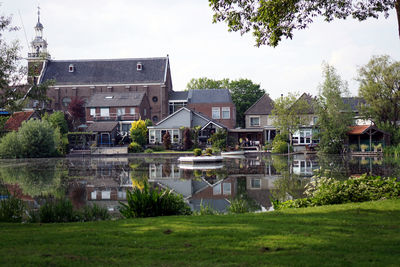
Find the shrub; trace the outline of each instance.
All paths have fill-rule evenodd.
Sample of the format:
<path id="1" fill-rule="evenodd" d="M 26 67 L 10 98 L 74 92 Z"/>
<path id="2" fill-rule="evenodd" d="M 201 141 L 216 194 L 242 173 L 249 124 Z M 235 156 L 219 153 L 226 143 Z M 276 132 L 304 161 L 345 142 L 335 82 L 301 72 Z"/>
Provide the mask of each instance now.
<path id="1" fill-rule="evenodd" d="M 184 150 L 189 150 L 191 149 L 193 145 L 192 138 L 192 134 L 190 129 L 189 128 L 185 128 L 183 132 L 183 142 Z"/>
<path id="2" fill-rule="evenodd" d="M 79 221 L 80 218 L 79 215 L 74 212 L 72 204 L 69 200 L 65 199 L 51 200 L 47 199 L 46 203 L 40 207 L 39 212 L 40 221 L 44 223 L 61 222 L 70 222 Z"/>
<path id="3" fill-rule="evenodd" d="M 361 144 L 360 147 L 362 151 L 366 151 L 369 147 L 369 146 L 365 144 Z"/>
<path id="4" fill-rule="evenodd" d="M 352 152 L 354 152 L 358 150 L 358 145 L 356 144 L 351 144 L 349 147 Z"/>
<path id="5" fill-rule="evenodd" d="M 148 183 L 145 183 L 143 189 L 135 188 L 131 191 L 127 190 L 127 203 L 119 202 L 122 206 L 120 211 L 123 216 L 127 218 L 150 217 L 162 216 L 177 215 L 190 215 L 191 213 L 190 207 L 185 203 L 182 196 L 173 194 L 172 190 L 159 190 L 150 188 Z"/>
<path id="6" fill-rule="evenodd" d="M 360 202 L 399 197 L 400 195 L 400 182 L 395 178 L 386 178 L 378 176 L 370 176 L 364 175 L 360 177 L 353 177 L 343 181 L 323 177 L 310 183 L 305 193 L 310 197 L 282 202 L 274 201 L 274 207 L 275 209 L 304 207 L 346 203 L 351 202 Z"/>
<path id="7" fill-rule="evenodd" d="M 228 211 L 231 213 L 239 214 L 240 213 L 247 213 L 251 211 L 251 207 L 249 206 L 247 201 L 244 199 L 235 199 L 231 201 L 231 205 L 229 206 Z"/>
<path id="8" fill-rule="evenodd" d="M 22 148 L 21 144 L 18 140 L 18 133 L 13 131 L 13 132 L 6 134 L 0 141 L 0 157 L 3 158 L 18 158 L 22 157 Z"/>
<path id="9" fill-rule="evenodd" d="M 288 143 L 285 141 L 277 140 L 276 142 L 274 139 L 272 151 L 274 153 L 281 153 L 279 154 L 287 153 L 288 151 Z"/>
<path id="10" fill-rule="evenodd" d="M 211 148 L 206 148 L 205 153 L 208 155 L 212 155 L 213 153 L 213 149 Z"/>
<path id="11" fill-rule="evenodd" d="M 140 119 L 134 122 L 133 121 L 130 131 L 130 136 L 132 140 L 132 142 L 134 142 L 142 146 L 146 145 L 147 141 L 147 129 L 146 122 Z"/>
<path id="12" fill-rule="evenodd" d="M 170 149 L 171 145 L 171 136 L 168 131 L 163 135 L 163 143 L 164 147 L 166 150 Z"/>
<path id="13" fill-rule="evenodd" d="M 194 155 L 197 156 L 201 156 L 202 154 L 202 150 L 199 148 L 197 148 L 193 150 Z"/>
<path id="14" fill-rule="evenodd" d="M 149 148 L 145 150 L 144 153 L 152 153 L 155 151 L 153 149 Z"/>
<path id="15" fill-rule="evenodd" d="M 221 150 L 225 150 L 226 149 L 227 133 L 225 130 L 222 130 L 218 129 L 209 139 L 209 140 L 212 144 L 213 149 L 214 148 L 217 148 Z"/>
<path id="16" fill-rule="evenodd" d="M 165 150 L 163 146 L 159 145 L 155 146 L 152 147 L 153 151 L 159 152 L 160 151 L 164 151 Z"/>
<path id="17" fill-rule="evenodd" d="M 48 116 L 47 112 L 43 117 L 43 121 L 47 121 L 51 124 L 54 129 L 59 128 L 60 132 L 62 135 L 68 133 L 68 126 L 64 113 L 60 111 L 57 111 Z"/>
<path id="18" fill-rule="evenodd" d="M 272 150 L 272 143 L 268 143 L 264 146 L 263 150 L 264 148 L 264 151 L 268 151 Z"/>
<path id="19" fill-rule="evenodd" d="M 212 208 L 211 205 L 207 204 L 203 204 L 203 200 L 201 200 L 200 205 L 200 210 L 195 213 L 195 215 L 219 215 L 219 212 Z"/>
<path id="20" fill-rule="evenodd" d="M 1 199 L 0 202 L 0 222 L 21 222 L 22 220 L 25 208 L 25 205 L 22 200 L 19 199 L 13 196 L 7 192 L 7 198 L 5 199 Z"/>
<path id="21" fill-rule="evenodd" d="M 131 153 L 138 153 L 143 152 L 143 149 L 141 145 L 133 141 L 133 142 L 130 143 L 128 147 L 128 152 Z"/>
<path id="22" fill-rule="evenodd" d="M 99 205 L 93 204 L 95 205 L 89 205 L 85 206 L 81 212 L 82 215 L 81 216 L 83 221 L 94 221 L 105 220 L 109 220 L 111 217 L 107 209 L 108 208 L 97 206 Z"/>

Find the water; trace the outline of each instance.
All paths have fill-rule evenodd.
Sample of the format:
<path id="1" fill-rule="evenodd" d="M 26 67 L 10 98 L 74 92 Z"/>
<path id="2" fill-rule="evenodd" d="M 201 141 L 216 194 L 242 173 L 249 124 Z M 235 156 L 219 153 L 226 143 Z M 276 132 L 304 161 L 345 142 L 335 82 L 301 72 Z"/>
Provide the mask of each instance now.
<path id="1" fill-rule="evenodd" d="M 351 175 L 356 175 L 366 173 L 385 176 L 399 176 L 400 170 L 398 162 L 392 159 L 374 158 L 343 158 L 338 156 L 324 157 L 297 155 L 292 157 L 276 156 L 236 158 L 224 159 L 223 163 L 198 167 L 194 169 L 189 166 L 180 166 L 176 157 L 153 156 L 145 158 L 133 157 L 95 157 L 48 159 L 0 160 L 0 182 L 7 186 L 9 191 L 23 199 L 33 207 L 37 207 L 48 197 L 68 197 L 76 208 L 95 203 L 105 207 L 111 212 L 118 212 L 119 201 L 126 201 L 126 190 L 134 186 L 141 187 L 148 181 L 153 186 L 161 188 L 169 188 L 182 195 L 189 204 L 193 210 L 200 210 L 200 205 L 208 206 L 220 212 L 226 212 L 232 199 L 238 198 L 245 199 L 254 210 L 267 210 L 271 208 L 271 198 L 283 200 L 304 197 L 304 188 L 316 171 L 337 179 L 346 179 Z"/>

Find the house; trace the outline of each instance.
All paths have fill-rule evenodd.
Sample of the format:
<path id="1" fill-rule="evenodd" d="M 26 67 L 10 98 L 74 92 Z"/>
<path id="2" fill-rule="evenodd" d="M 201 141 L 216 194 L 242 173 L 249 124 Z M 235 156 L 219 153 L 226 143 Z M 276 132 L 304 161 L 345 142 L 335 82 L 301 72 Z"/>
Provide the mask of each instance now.
<path id="1" fill-rule="evenodd" d="M 96 135 L 95 138 L 95 142 L 97 146 L 111 146 L 115 145 L 117 136 L 118 128 L 119 123 L 116 121 L 111 121 L 107 122 L 94 122 L 88 126 L 87 131 Z"/>
<path id="2" fill-rule="evenodd" d="M 75 98 L 83 99 L 87 104 L 92 95 L 104 93 L 121 93 L 144 92 L 150 105 L 150 109 L 147 116 L 155 123 L 168 116 L 168 98 L 169 94 L 172 90 L 172 82 L 170 68 L 169 57 L 141 58 L 109 59 L 79 60 L 52 60 L 47 50 L 47 42 L 43 37 L 43 26 L 40 22 L 40 17 L 38 17 L 38 21 L 35 27 L 36 34 L 35 38 L 31 43 L 31 51 L 28 55 L 28 63 L 29 75 L 28 79 L 36 83 L 43 83 L 47 81 L 53 81 L 47 92 L 49 98 L 51 99 L 50 108 L 57 110 L 61 110 L 66 111 L 70 102 Z"/>
<path id="3" fill-rule="evenodd" d="M 351 126 L 349 131 L 347 132 L 348 140 L 348 144 L 351 148 L 351 146 L 356 146 L 357 151 L 361 150 L 361 146 L 364 145 L 368 148 L 365 151 L 373 152 L 371 151 L 377 150 L 375 147 L 380 144 L 381 148 L 389 144 L 390 144 L 390 134 L 386 133 L 386 132 L 379 129 L 374 125 L 370 125 L 359 125 Z"/>
<path id="4" fill-rule="evenodd" d="M 228 129 L 225 125 L 221 124 L 201 113 L 195 111 L 187 107 L 183 107 L 155 125 L 156 126 L 149 126 L 149 144 L 160 144 L 163 142 L 162 138 L 166 132 L 169 132 L 171 139 L 171 144 L 180 144 L 183 138 L 183 128 L 193 128 L 196 126 L 200 126 L 199 139 L 200 142 L 203 143 L 207 142 L 208 138 L 219 129 Z"/>
<path id="5" fill-rule="evenodd" d="M 30 111 L 26 111 L 14 112 L 11 116 L 6 122 L 4 126 L 4 130 L 7 131 L 18 131 L 24 121 L 27 121 L 31 119 L 40 119 L 40 116 L 36 111 L 32 110 Z"/>
<path id="6" fill-rule="evenodd" d="M 108 93 L 98 93 L 91 96 L 86 106 L 86 120 L 88 124 L 92 124 L 93 122 L 108 121 L 117 121 L 119 130 L 124 133 L 128 133 L 132 123 L 140 118 L 144 120 L 150 118 L 150 105 L 145 92 L 126 92 L 124 93 L 110 92 Z"/>
<path id="7" fill-rule="evenodd" d="M 170 114 L 185 106 L 192 110 L 203 114 L 208 117 L 212 118 L 213 121 L 223 124 L 229 129 L 234 128 L 236 124 L 236 108 L 232 100 L 230 93 L 228 89 L 195 89 L 182 92 L 170 92 L 169 109 Z"/>

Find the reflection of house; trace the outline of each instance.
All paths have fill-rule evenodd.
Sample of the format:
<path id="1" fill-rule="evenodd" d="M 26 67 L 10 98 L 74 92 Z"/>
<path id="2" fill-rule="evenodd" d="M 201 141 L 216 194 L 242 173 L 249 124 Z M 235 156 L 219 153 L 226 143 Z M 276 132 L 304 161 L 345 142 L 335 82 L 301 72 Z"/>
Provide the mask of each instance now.
<path id="1" fill-rule="evenodd" d="M 40 115 L 35 111 L 31 110 L 33 111 L 28 111 L 14 112 L 11 116 L 6 122 L 4 126 L 5 131 L 19 131 L 17 130 L 21 127 L 22 123 L 31 119 L 40 119 Z"/>
<path id="2" fill-rule="evenodd" d="M 232 100 L 228 89 L 198 89 L 194 90 L 190 90 L 185 92 L 170 92 L 169 109 L 170 114 L 185 106 L 196 112 L 201 113 L 215 121 L 224 125 L 228 128 L 234 128 L 236 123 L 236 108 Z"/>
<path id="3" fill-rule="evenodd" d="M 92 96 L 86 106 L 86 119 L 89 124 L 98 121 L 118 121 L 119 125 L 119 129 L 123 132 L 129 132 L 132 123 L 140 118 L 144 120 L 150 117 L 150 106 L 145 92 L 139 92 L 117 93 L 112 92 L 108 93 L 99 93 Z"/>
<path id="4" fill-rule="evenodd" d="M 200 126 L 199 140 L 204 142 L 218 129 L 226 129 L 225 126 L 209 118 L 203 114 L 194 111 L 186 107 L 184 107 L 169 116 L 154 126 L 149 126 L 149 144 L 156 144 L 163 142 L 162 138 L 167 131 L 168 131 L 171 137 L 171 143 L 173 144 L 182 142 L 183 134 L 182 127 L 193 128 L 196 126 Z"/>
<path id="5" fill-rule="evenodd" d="M 318 169 L 319 165 L 315 158 L 310 158 L 303 155 L 294 155 L 293 162 L 292 161 L 293 167 L 293 173 L 300 176 L 311 176 L 314 174 L 314 170 Z"/>

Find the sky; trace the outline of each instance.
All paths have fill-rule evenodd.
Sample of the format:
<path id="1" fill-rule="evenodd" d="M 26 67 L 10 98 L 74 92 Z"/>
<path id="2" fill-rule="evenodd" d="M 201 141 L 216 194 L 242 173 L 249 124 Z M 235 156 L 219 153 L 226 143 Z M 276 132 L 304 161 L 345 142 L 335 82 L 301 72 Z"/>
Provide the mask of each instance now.
<path id="1" fill-rule="evenodd" d="M 21 28 L 18 32 L 6 34 L 6 39 L 10 41 L 15 39 L 19 40 L 22 47 L 21 54 L 25 57 L 30 49 L 28 44 L 34 37 L 34 27 L 37 21 L 37 7 L 40 3 L 41 21 L 44 27 L 44 37 L 48 43 L 48 49 L 52 58 L 57 60 L 162 57 L 169 55 L 173 86 L 174 91 L 184 90 L 188 82 L 193 78 L 207 77 L 214 79 L 228 78 L 232 80 L 243 78 L 252 80 L 274 99 L 289 92 L 300 94 L 304 92 L 317 96 L 322 79 L 322 65 L 324 61 L 335 67 L 342 79 L 348 82 L 350 94 L 356 96 L 358 92 L 357 69 L 367 63 L 373 55 L 389 55 L 395 60 L 400 60 L 400 44 L 395 11 L 390 12 L 389 18 L 371 19 L 361 22 L 351 19 L 334 21 L 329 23 L 316 19 L 307 29 L 294 32 L 293 40 L 284 40 L 275 48 L 265 46 L 255 47 L 255 40 L 251 34 L 241 35 L 237 32 L 229 32 L 225 23 L 212 24 L 213 13 L 206 0 L 67 0 L 1 0 L 0 15 L 13 15 L 13 24 Z"/>

